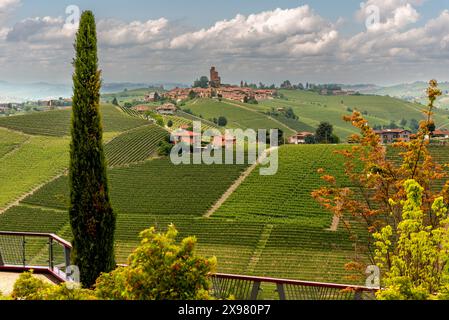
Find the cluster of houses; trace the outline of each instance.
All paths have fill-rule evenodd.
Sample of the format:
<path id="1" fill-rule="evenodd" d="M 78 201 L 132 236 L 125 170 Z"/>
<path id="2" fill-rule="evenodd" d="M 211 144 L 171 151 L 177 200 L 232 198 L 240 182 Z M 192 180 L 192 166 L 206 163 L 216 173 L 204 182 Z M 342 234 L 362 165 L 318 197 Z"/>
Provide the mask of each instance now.
<path id="1" fill-rule="evenodd" d="M 175 105 L 171 103 L 166 103 L 156 108 L 146 105 L 138 105 L 131 108 L 133 110 L 139 112 L 144 112 L 151 111 L 155 110 L 158 114 L 165 115 L 173 115 L 176 113 L 177 109 Z"/>
<path id="2" fill-rule="evenodd" d="M 196 97 L 203 98 L 220 98 L 242 102 L 245 102 L 249 100 L 253 100 L 260 101 L 274 98 L 276 91 L 269 89 L 255 89 L 247 87 L 239 86 L 223 85 L 218 73 L 213 66 L 210 71 L 210 78 L 209 87 L 205 88 L 176 88 L 164 94 L 163 97 L 169 99 L 179 102 L 188 99 L 191 95 L 193 91 Z M 151 99 L 155 96 L 150 95 L 147 99 Z"/>
<path id="3" fill-rule="evenodd" d="M 275 90 L 265 89 L 254 89 L 245 87 L 231 86 L 223 86 L 219 88 L 210 87 L 208 88 L 176 88 L 162 95 L 166 98 L 179 102 L 185 100 L 189 98 L 192 92 L 194 93 L 196 97 L 203 98 L 221 98 L 235 101 L 244 102 L 251 100 L 261 101 L 264 100 L 273 99 L 275 94 Z"/>
<path id="4" fill-rule="evenodd" d="M 328 89 L 322 89 L 320 92 L 321 95 L 325 95 L 342 96 L 347 96 L 356 95 L 358 92 L 350 90 L 334 89 L 336 90 Z"/>
<path id="5" fill-rule="evenodd" d="M 375 133 L 380 137 L 382 144 L 390 144 L 396 142 L 409 142 L 412 137 L 412 132 L 408 130 L 404 129 L 386 129 L 382 130 L 375 130 Z M 433 132 L 431 136 L 432 139 L 440 140 L 444 140 L 449 139 L 449 129 L 438 129 Z"/>
<path id="6" fill-rule="evenodd" d="M 174 138 L 174 144 L 184 143 L 193 146 L 195 145 L 195 139 L 201 139 L 201 134 L 186 130 L 186 127 L 182 127 L 172 133 L 172 135 Z M 212 141 L 206 141 L 209 147 L 216 149 L 226 147 L 233 147 L 236 143 L 236 137 L 234 136 L 224 134 L 220 136 L 214 136 Z M 200 149 L 208 148 L 203 146 Z M 205 141 L 200 141 L 203 142 Z"/>

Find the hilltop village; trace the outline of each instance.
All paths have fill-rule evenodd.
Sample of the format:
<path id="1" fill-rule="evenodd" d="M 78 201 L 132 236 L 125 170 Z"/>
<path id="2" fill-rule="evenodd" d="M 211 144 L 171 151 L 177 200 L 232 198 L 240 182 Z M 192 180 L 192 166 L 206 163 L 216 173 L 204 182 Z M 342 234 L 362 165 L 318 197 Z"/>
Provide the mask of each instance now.
<path id="1" fill-rule="evenodd" d="M 254 89 L 249 87 L 245 87 L 242 81 L 241 87 L 230 85 L 222 84 L 220 75 L 214 66 L 210 70 L 210 80 L 207 88 L 200 87 L 188 88 L 176 88 L 164 94 L 164 97 L 176 101 L 180 101 L 188 99 L 192 94 L 200 98 L 215 98 L 232 100 L 242 102 L 247 102 L 252 100 L 259 101 L 273 99 L 276 93 L 276 90 L 268 89 Z"/>

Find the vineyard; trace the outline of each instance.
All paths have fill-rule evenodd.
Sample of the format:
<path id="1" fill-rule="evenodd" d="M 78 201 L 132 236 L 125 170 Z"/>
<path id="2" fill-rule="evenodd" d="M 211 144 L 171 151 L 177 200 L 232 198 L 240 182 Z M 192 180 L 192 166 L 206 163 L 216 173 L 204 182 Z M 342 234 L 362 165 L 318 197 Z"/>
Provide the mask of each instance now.
<path id="1" fill-rule="evenodd" d="M 0 159 L 7 154 L 16 149 L 20 147 L 27 139 L 27 137 L 18 133 L 10 131 L 0 128 Z"/>
<path id="2" fill-rule="evenodd" d="M 127 213 L 179 215 L 193 215 L 200 216 L 206 212 L 238 177 L 245 167 L 244 165 L 227 166 L 219 165 L 201 165 L 175 166 L 167 159 L 160 159 L 126 167 L 109 169 L 110 195 L 113 206 L 117 212 Z M 50 183 L 23 201 L 28 204 L 61 209 L 67 209 L 68 201 L 68 178 L 64 176 Z"/>
<path id="3" fill-rule="evenodd" d="M 343 115 L 350 114 L 352 110 L 358 110 L 364 113 L 364 117 L 368 120 L 371 126 L 376 125 L 387 125 L 394 120 L 399 126 L 400 120 L 405 119 L 409 125 L 411 119 L 422 120 L 423 116 L 421 112 L 423 106 L 415 103 L 411 103 L 401 100 L 385 96 L 372 96 L 368 95 L 356 96 L 327 96 L 307 91 L 289 90 L 279 90 L 284 97 L 283 99 L 266 100 L 257 105 L 248 105 L 256 111 L 267 112 L 273 108 L 286 107 L 291 107 L 301 122 L 316 128 L 321 121 L 328 121 L 333 125 L 336 133 L 343 139 L 358 131 L 349 123 L 347 123 L 342 119 Z M 449 111 L 437 109 L 434 116 L 437 126 L 448 122 Z"/>
<path id="4" fill-rule="evenodd" d="M 70 134 L 70 126 L 71 110 L 58 110 L 56 111 L 40 112 L 23 115 L 0 118 L 0 127 L 2 127 L 22 132 L 33 135 L 54 136 L 66 136 Z M 118 108 L 109 105 L 105 105 L 101 107 L 103 123 L 105 132 L 122 132 L 148 123 L 148 121 L 129 116 L 120 111 Z"/>
<path id="5" fill-rule="evenodd" d="M 319 176 L 313 172 L 320 167 L 324 167 L 334 174 L 340 164 L 331 153 L 341 147 L 331 146 L 285 146 L 280 149 L 280 162 L 279 173 L 274 177 L 259 176 L 256 170 L 211 218 L 202 218 L 207 211 L 240 175 L 246 166 L 197 165 L 183 166 L 174 166 L 167 159 L 153 160 L 124 167 L 109 168 L 109 177 L 111 202 L 118 216 L 116 235 L 116 252 L 118 262 L 124 263 L 131 250 L 138 245 L 138 233 L 144 229 L 154 225 L 164 230 L 171 222 L 178 227 L 181 237 L 193 235 L 199 239 L 199 254 L 218 257 L 220 272 L 321 281 L 351 282 L 345 278 L 344 264 L 351 260 L 352 246 L 345 231 L 331 232 L 325 230 L 330 226 L 331 216 L 322 210 L 310 197 L 310 191 L 320 185 Z M 67 214 L 69 200 L 67 176 L 61 176 L 26 198 L 20 204 L 0 215 L 0 230 L 54 232 L 70 240 L 71 234 Z M 137 128 L 116 139 L 138 132 L 145 128 Z"/>
<path id="6" fill-rule="evenodd" d="M 156 152 L 159 143 L 168 133 L 158 126 L 151 124 L 131 130 L 117 137 L 108 143 L 105 147 L 107 161 L 109 166 L 117 166 L 139 162 L 143 161 L 147 159 Z"/>
<path id="7" fill-rule="evenodd" d="M 329 228 L 332 219 L 331 215 L 323 210 L 311 197 L 311 192 L 319 187 L 322 183 L 317 170 L 323 167 L 330 174 L 334 174 L 338 180 L 345 179 L 342 172 L 343 164 L 343 159 L 335 155 L 334 151 L 344 148 L 343 146 L 310 145 L 298 146 L 287 145 L 279 148 L 279 170 L 275 176 L 261 176 L 256 169 L 240 186 L 214 215 L 225 218 L 252 219 L 299 222 L 304 226 L 315 226 L 323 228 Z"/>
<path id="8" fill-rule="evenodd" d="M 170 129 L 171 130 L 175 130 L 180 128 L 183 126 L 187 126 L 189 127 L 193 125 L 193 120 L 183 117 L 176 116 L 172 116 L 166 115 L 168 116 L 163 116 L 165 124 L 169 123 L 168 122 L 168 121 L 172 121 L 173 125 Z M 217 126 L 213 126 L 207 121 L 201 121 L 201 128 L 202 130 L 206 130 L 213 129 L 220 130 Z M 195 120 L 196 121 L 200 121 L 201 119 L 200 120 L 196 119 Z"/>
<path id="9" fill-rule="evenodd" d="M 133 117 L 135 117 L 145 119 L 144 115 L 130 108 L 126 108 L 121 106 L 119 108 L 125 113 Z"/>
<path id="10" fill-rule="evenodd" d="M 226 117 L 228 121 L 227 127 L 235 129 L 273 129 L 279 128 L 283 130 L 287 133 L 293 133 L 293 132 L 279 123 L 270 119 L 264 114 L 260 112 L 253 111 L 248 107 L 244 108 L 239 105 L 228 102 L 221 102 L 210 99 L 199 99 L 186 105 L 186 109 L 190 109 L 195 115 L 208 120 L 222 116 Z"/>
<path id="11" fill-rule="evenodd" d="M 29 138 L 26 142 L 16 146 L 16 149 L 0 158 L 0 209 L 24 194 L 31 191 L 37 186 L 48 181 L 53 177 L 62 172 L 68 166 L 69 150 L 69 138 L 44 137 L 34 136 Z"/>

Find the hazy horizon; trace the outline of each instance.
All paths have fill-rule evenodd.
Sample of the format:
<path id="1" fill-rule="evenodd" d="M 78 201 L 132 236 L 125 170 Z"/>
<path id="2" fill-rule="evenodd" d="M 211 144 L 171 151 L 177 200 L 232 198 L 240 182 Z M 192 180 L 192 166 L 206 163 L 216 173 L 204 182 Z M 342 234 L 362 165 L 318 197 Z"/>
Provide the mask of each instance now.
<path id="1" fill-rule="evenodd" d="M 195 78 L 208 74 L 211 65 L 216 65 L 225 83 L 238 83 L 242 80 L 249 82 L 279 83 L 286 79 L 295 82 L 391 85 L 424 81 L 435 78 L 441 82 L 448 81 L 449 53 L 449 0 L 367 0 L 360 5 L 360 1 L 350 0 L 336 3 L 323 0 L 311 1 L 298 1 L 290 0 L 246 2 L 231 0 L 224 2 L 200 0 L 193 3 L 177 0 L 168 2 L 157 0 L 150 1 L 136 0 L 125 3 L 121 1 L 53 0 L 0 0 L 0 64 L 2 71 L 0 79 L 14 83 L 44 82 L 62 84 L 71 83 L 74 36 L 76 32 L 76 7 L 80 10 L 90 9 L 96 14 L 100 64 L 105 82 L 163 83 L 172 82 L 191 84 Z"/>

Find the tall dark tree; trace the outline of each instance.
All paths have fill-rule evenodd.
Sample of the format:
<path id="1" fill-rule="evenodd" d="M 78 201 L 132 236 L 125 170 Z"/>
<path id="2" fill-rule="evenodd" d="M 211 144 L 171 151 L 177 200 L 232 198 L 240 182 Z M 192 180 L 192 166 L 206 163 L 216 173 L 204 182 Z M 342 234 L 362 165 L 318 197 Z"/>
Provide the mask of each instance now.
<path id="1" fill-rule="evenodd" d="M 105 159 L 103 147 L 103 134 L 101 118 L 99 108 L 101 80 L 101 73 L 98 68 L 96 26 L 94 16 L 91 11 L 86 11 L 82 14 L 75 43 L 76 56 L 73 63 L 75 71 L 73 77 L 73 105 L 70 158 L 70 219 L 73 236 L 73 263 L 79 267 L 81 283 L 86 287 L 91 287 L 101 272 L 109 272 L 115 268 L 114 249 L 114 237 L 116 218 L 109 201 Z"/>
<path id="2" fill-rule="evenodd" d="M 328 144 L 326 143 L 331 143 L 333 134 L 333 127 L 330 123 L 326 122 L 321 122 L 319 126 L 316 131 L 316 141 L 319 143 L 323 143 Z"/>

